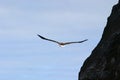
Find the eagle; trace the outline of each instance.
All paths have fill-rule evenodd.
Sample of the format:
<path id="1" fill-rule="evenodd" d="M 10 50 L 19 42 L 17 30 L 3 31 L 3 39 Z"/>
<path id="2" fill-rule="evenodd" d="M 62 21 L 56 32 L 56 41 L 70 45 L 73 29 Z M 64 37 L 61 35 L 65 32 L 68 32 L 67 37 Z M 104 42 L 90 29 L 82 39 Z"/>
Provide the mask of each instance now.
<path id="1" fill-rule="evenodd" d="M 37 36 L 44 40 L 50 41 L 56 43 L 61 47 L 64 47 L 66 45 L 76 43 L 82 43 L 88 40 L 89 39 L 87 39 L 80 41 L 67 42 L 61 42 L 54 40 L 46 38 L 38 34 L 37 35 Z"/>

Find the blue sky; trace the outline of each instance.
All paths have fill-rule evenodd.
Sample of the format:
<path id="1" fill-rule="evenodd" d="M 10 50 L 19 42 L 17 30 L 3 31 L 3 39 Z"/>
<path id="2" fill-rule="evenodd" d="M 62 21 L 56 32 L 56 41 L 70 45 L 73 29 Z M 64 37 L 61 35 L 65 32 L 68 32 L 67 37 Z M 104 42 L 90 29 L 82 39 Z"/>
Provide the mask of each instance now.
<path id="1" fill-rule="evenodd" d="M 0 80 L 77 80 L 79 70 L 82 65 L 84 61 L 90 54 L 99 41 L 101 37 L 104 28 L 106 24 L 107 18 L 110 14 L 111 12 L 112 6 L 118 2 L 118 0 L 94 0 L 90 1 L 86 0 L 28 0 L 0 0 L 0 55 Z M 75 44 L 67 46 L 63 48 L 60 47 L 53 43 L 48 42 L 40 39 L 36 34 L 40 34 L 46 37 L 60 41 L 74 41 L 86 39 L 90 39 L 88 41 L 82 44 Z"/>

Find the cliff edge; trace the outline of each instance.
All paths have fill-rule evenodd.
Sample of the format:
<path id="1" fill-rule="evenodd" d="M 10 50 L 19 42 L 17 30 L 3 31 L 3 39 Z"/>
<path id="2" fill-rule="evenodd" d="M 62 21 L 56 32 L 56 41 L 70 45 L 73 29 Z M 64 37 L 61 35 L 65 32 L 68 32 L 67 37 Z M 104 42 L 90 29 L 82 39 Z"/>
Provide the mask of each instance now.
<path id="1" fill-rule="evenodd" d="M 79 77 L 78 80 L 120 80 L 120 0 L 119 0 L 118 4 L 114 5 L 112 9 L 112 11 L 110 15 L 107 20 L 107 23 L 105 28 L 101 39 L 99 43 L 96 48 L 92 51 L 92 53 L 85 61 L 79 73 Z"/>

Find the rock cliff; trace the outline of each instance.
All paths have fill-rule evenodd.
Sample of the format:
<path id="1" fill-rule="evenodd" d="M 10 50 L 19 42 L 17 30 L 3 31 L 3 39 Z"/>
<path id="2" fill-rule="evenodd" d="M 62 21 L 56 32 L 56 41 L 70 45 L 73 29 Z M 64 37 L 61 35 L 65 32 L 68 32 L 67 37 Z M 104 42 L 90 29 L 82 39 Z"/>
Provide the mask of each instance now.
<path id="1" fill-rule="evenodd" d="M 96 48 L 92 51 L 92 53 L 85 61 L 79 73 L 79 77 L 78 80 L 120 80 L 120 0 L 119 0 L 118 4 L 114 5 L 112 9 L 111 15 L 108 17 L 106 26 L 103 33 L 102 37 L 99 43 Z"/>

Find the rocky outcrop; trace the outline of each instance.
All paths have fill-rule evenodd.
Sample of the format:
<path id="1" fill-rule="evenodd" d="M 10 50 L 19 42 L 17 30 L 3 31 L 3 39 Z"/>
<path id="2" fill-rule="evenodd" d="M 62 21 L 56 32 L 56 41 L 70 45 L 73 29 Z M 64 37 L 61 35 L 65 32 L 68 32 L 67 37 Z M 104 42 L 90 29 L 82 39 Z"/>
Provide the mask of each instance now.
<path id="1" fill-rule="evenodd" d="M 79 77 L 78 80 L 120 80 L 120 0 L 117 5 L 116 3 L 115 7 L 114 5 L 111 13 L 111 14 L 108 18 L 106 27 L 105 28 L 101 39 L 99 43 L 96 48 L 92 51 L 92 53 L 85 61 L 79 73 Z"/>

